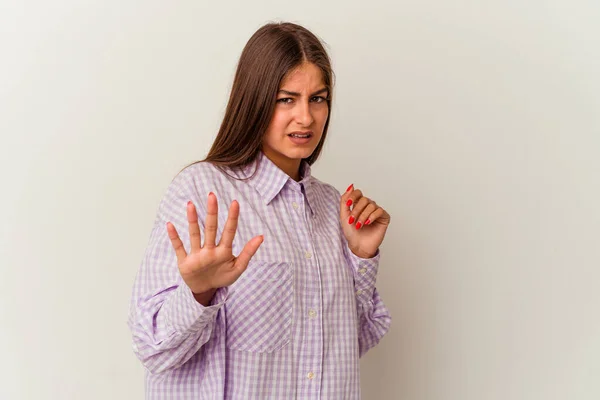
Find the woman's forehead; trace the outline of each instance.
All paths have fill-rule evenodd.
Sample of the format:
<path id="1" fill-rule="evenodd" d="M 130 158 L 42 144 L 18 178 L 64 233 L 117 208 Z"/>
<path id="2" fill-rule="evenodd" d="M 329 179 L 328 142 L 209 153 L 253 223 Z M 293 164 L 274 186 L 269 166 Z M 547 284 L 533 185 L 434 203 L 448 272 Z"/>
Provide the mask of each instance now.
<path id="1" fill-rule="evenodd" d="M 319 89 L 324 86 L 323 73 L 319 67 L 312 63 L 305 63 L 290 71 L 283 79 L 280 89 L 286 89 L 292 91 L 301 91 L 305 90 L 311 92 Z"/>

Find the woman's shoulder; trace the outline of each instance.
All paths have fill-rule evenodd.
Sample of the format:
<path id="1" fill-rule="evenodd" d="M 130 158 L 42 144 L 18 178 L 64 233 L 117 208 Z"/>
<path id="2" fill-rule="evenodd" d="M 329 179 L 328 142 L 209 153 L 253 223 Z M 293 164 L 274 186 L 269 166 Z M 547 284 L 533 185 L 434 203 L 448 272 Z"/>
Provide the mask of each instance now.
<path id="1" fill-rule="evenodd" d="M 227 174 L 221 169 L 209 162 L 204 161 L 200 161 L 189 165 L 184 168 L 175 175 L 169 185 L 168 191 L 175 191 L 188 194 L 202 194 L 205 192 L 213 191 L 218 187 L 228 184 Z"/>
<path id="2" fill-rule="evenodd" d="M 197 183 L 214 183 L 227 178 L 227 173 L 222 169 L 207 161 L 199 161 L 185 167 L 174 177 L 172 182 L 181 184 L 194 182 Z"/>
<path id="3" fill-rule="evenodd" d="M 334 200 L 339 201 L 341 197 L 341 194 L 336 187 L 329 183 L 323 181 L 311 175 L 311 185 L 316 192 L 321 196 L 330 199 Z"/>
<path id="4" fill-rule="evenodd" d="M 187 179 L 209 177 L 213 178 L 213 175 L 217 174 L 219 170 L 212 163 L 205 161 L 199 161 L 188 165 L 181 170 L 176 176 L 174 180 L 177 179 Z"/>

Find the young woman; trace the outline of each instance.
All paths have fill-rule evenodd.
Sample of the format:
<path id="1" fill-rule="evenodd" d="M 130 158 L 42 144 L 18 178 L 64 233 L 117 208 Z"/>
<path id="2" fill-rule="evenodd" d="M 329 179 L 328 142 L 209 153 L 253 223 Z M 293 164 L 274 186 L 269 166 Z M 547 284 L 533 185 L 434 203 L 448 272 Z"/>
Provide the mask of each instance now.
<path id="1" fill-rule="evenodd" d="M 265 24 L 250 39 L 242 52 L 222 125 L 206 159 L 185 168 L 174 178 L 161 202 L 150 240 L 135 282 L 129 320 L 135 352 L 147 370 L 146 389 L 148 399 L 359 399 L 359 357 L 379 342 L 389 328 L 391 318 L 375 287 L 381 245 L 391 218 L 387 212 L 351 184 L 343 194 L 311 175 L 311 166 L 321 154 L 331 114 L 332 72 L 328 55 L 319 40 L 305 28 L 289 23 Z"/>

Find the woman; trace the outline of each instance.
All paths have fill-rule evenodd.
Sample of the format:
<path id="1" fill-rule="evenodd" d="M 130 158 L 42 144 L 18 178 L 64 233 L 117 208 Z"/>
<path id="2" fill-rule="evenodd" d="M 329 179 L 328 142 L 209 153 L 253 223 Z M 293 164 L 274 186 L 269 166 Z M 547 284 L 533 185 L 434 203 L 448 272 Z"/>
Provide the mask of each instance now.
<path id="1" fill-rule="evenodd" d="M 148 399 L 359 399 L 359 357 L 376 344 L 389 329 L 391 318 L 375 287 L 380 247 L 390 221 L 388 213 L 351 184 L 344 194 L 311 176 L 311 167 L 323 149 L 331 111 L 332 73 L 329 59 L 320 41 L 306 29 L 292 23 L 266 24 L 253 35 L 242 52 L 224 119 L 207 159 L 187 167 L 174 178 L 160 204 L 152 235 L 134 285 L 130 321 L 135 352 L 147 370 L 146 387 Z M 218 211 L 229 204 L 228 214 Z"/>

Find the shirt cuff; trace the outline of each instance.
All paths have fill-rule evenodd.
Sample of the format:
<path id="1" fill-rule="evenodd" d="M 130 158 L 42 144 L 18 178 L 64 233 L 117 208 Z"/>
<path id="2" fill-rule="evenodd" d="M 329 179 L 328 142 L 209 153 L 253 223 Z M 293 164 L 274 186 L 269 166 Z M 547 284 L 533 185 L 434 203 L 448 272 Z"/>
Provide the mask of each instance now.
<path id="1" fill-rule="evenodd" d="M 357 300 L 360 302 L 368 302 L 372 300 L 376 282 L 380 257 L 380 253 L 379 248 L 373 257 L 368 259 L 357 257 L 348 247 L 348 260 L 353 272 Z"/>
<path id="2" fill-rule="evenodd" d="M 214 321 L 219 310 L 224 304 L 228 296 L 228 288 L 218 288 L 209 306 L 204 306 L 196 301 L 191 291 L 188 286 L 182 282 L 174 291 L 163 304 L 162 310 L 165 314 L 165 320 L 168 326 L 173 330 L 181 334 L 200 330 Z"/>

